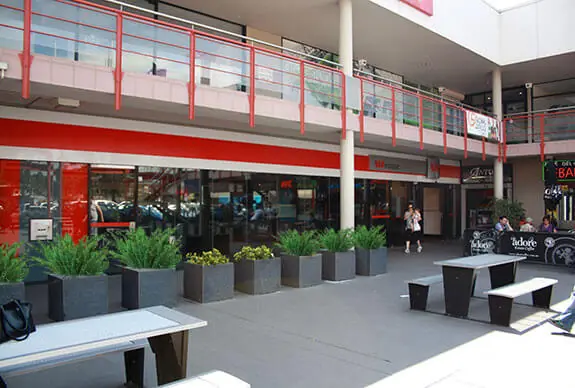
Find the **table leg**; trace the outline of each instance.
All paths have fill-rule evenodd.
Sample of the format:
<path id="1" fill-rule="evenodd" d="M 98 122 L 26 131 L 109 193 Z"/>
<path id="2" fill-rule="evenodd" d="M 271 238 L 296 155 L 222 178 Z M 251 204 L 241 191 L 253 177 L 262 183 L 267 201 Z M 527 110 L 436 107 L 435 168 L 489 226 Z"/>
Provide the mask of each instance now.
<path id="1" fill-rule="evenodd" d="M 144 387 L 144 371 L 145 353 L 145 349 L 142 348 L 124 352 L 125 371 L 126 379 L 126 385 L 129 386 Z"/>
<path id="2" fill-rule="evenodd" d="M 489 268 L 490 274 L 491 286 L 492 290 L 515 282 L 517 262 L 513 262 L 497 266 L 493 266 Z"/>
<path id="3" fill-rule="evenodd" d="M 156 359 L 156 364 L 158 385 L 164 385 L 187 377 L 187 367 L 188 345 L 189 331 L 182 331 L 180 332 L 149 338 L 149 342 Z"/>
<path id="4" fill-rule="evenodd" d="M 458 317 L 468 317 L 470 301 L 474 286 L 474 283 L 476 276 L 474 269 L 443 266 L 444 291 L 446 314 Z"/>

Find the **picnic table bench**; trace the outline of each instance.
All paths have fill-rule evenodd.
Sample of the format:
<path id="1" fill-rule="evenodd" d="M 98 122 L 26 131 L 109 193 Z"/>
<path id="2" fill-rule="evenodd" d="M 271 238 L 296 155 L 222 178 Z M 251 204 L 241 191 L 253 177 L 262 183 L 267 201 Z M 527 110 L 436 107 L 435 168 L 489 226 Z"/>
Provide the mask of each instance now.
<path id="1" fill-rule="evenodd" d="M 408 285 L 409 292 L 410 308 L 414 310 L 418 310 L 425 311 L 427 307 L 427 303 L 429 291 L 429 287 L 434 284 L 438 284 L 443 282 L 443 274 L 437 274 L 407 281 Z"/>
<path id="2" fill-rule="evenodd" d="M 493 254 L 487 254 L 483 255 L 473 256 L 434 262 L 434 264 L 442 266 L 445 300 L 446 314 L 458 317 L 467 317 L 469 313 L 469 308 L 471 297 L 474 292 L 475 283 L 478 271 L 484 268 L 489 268 L 491 284 L 492 289 L 498 288 L 515 282 L 516 270 L 518 262 L 526 259 L 526 256 L 517 256 Z"/>
<path id="3" fill-rule="evenodd" d="M 553 286 L 559 282 L 555 279 L 543 278 L 532 278 L 532 279 L 484 292 L 488 295 L 490 318 L 491 323 L 504 326 L 510 326 L 511 312 L 514 299 L 524 294 L 532 293 L 532 301 L 534 306 L 549 309 L 551 300 Z"/>
<path id="4" fill-rule="evenodd" d="M 23 374 L 96 357 L 109 353 L 124 352 L 125 370 L 127 382 L 142 387 L 144 382 L 144 347 L 147 341 L 155 355 L 158 385 L 166 384 L 186 378 L 187 370 L 188 340 L 189 330 L 205 326 L 207 322 L 163 306 L 156 306 L 148 308 L 98 316 L 82 319 L 39 325 L 27 340 L 20 342 L 12 341 L 0 344 L 0 376 L 7 377 Z"/>

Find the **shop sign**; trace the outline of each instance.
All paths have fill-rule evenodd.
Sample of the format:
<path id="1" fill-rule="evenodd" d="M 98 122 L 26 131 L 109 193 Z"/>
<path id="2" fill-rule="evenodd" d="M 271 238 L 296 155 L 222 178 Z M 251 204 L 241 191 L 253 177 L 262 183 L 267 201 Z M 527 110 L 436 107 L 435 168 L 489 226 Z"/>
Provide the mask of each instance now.
<path id="1" fill-rule="evenodd" d="M 550 201 L 558 203 L 561 199 L 563 197 L 563 193 L 562 188 L 560 185 L 552 185 L 554 186 L 549 186 L 545 187 L 544 192 L 544 200 L 546 201 Z"/>
<path id="2" fill-rule="evenodd" d="M 462 171 L 461 182 L 465 184 L 488 184 L 493 183 L 493 179 L 494 171 L 492 166 L 464 166 L 461 171 Z M 504 163 L 503 169 L 504 183 L 512 183 L 512 166 Z"/>
<path id="3" fill-rule="evenodd" d="M 387 157 L 383 156 L 371 155 L 369 156 L 370 166 L 370 170 L 397 173 L 404 173 L 425 175 L 427 171 L 427 166 L 425 161 L 421 161 L 408 159 L 403 159 Z"/>
<path id="4" fill-rule="evenodd" d="M 434 180 L 438 180 L 440 177 L 440 162 L 439 158 L 428 158 L 427 161 L 427 173 L 426 175 L 428 179 Z"/>
<path id="5" fill-rule="evenodd" d="M 407 4 L 423 13 L 427 14 L 429 16 L 433 16 L 433 0 L 401 0 L 402 2 Z"/>
<path id="6" fill-rule="evenodd" d="M 471 111 L 466 111 L 466 115 L 467 131 L 468 134 L 484 138 L 490 140 L 494 140 L 500 142 L 502 141 L 502 137 L 500 128 L 500 124 L 498 120 L 494 118 Z"/>
<path id="7" fill-rule="evenodd" d="M 555 175 L 556 181 L 561 182 L 566 182 L 575 181 L 575 160 L 560 160 L 556 161 L 548 161 L 543 164 L 543 178 L 545 182 L 545 166 L 551 165 L 548 170 L 551 172 L 555 169 Z"/>

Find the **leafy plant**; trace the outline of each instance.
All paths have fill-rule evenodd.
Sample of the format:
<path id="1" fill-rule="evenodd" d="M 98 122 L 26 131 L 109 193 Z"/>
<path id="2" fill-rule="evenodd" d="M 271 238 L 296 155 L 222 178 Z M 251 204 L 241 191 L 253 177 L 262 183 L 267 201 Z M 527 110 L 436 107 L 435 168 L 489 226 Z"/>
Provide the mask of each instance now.
<path id="1" fill-rule="evenodd" d="M 235 253 L 233 257 L 235 261 L 240 261 L 247 260 L 251 261 L 262 260 L 267 260 L 274 257 L 272 250 L 268 246 L 262 245 L 258 247 L 244 246 L 240 251 Z"/>
<path id="2" fill-rule="evenodd" d="M 91 276 L 103 274 L 108 266 L 108 251 L 100 246 L 101 237 L 92 236 L 83 238 L 76 244 L 70 235 L 66 235 L 49 242 L 43 243 L 40 247 L 41 257 L 35 257 L 34 261 L 40 265 L 46 267 L 49 273 L 66 276 Z"/>
<path id="3" fill-rule="evenodd" d="M 492 219 L 495 225 L 499 221 L 499 216 L 505 216 L 508 218 L 511 225 L 514 229 L 518 229 L 521 218 L 525 216 L 525 210 L 521 202 L 505 199 L 496 199 L 491 202 L 490 207 L 492 214 Z"/>
<path id="4" fill-rule="evenodd" d="M 210 251 L 206 251 L 199 254 L 194 254 L 188 253 L 187 258 L 188 263 L 195 264 L 203 266 L 213 266 L 221 264 L 225 264 L 229 262 L 229 258 L 224 255 L 217 249 L 213 249 Z"/>
<path id="5" fill-rule="evenodd" d="M 377 249 L 383 247 L 387 244 L 387 239 L 385 230 L 383 230 L 383 226 L 375 226 L 368 228 L 365 226 L 359 226 L 353 233 L 353 239 L 355 247 L 371 250 L 372 249 Z"/>
<path id="6" fill-rule="evenodd" d="M 113 257 L 129 267 L 136 268 L 163 269 L 174 268 L 182 259 L 179 240 L 173 236 L 176 234 L 174 229 L 155 230 L 149 237 L 143 228 L 137 228 L 126 233 L 126 234 L 114 236 L 114 246 Z"/>
<path id="7" fill-rule="evenodd" d="M 316 254 L 320 250 L 321 246 L 320 242 L 315 232 L 309 231 L 305 231 L 301 233 L 295 230 L 291 230 L 281 233 L 278 237 L 278 243 L 276 244 L 285 254 L 296 256 L 311 256 Z"/>
<path id="8" fill-rule="evenodd" d="M 333 229 L 329 229 L 322 233 L 319 237 L 323 248 L 327 249 L 330 252 L 345 252 L 349 250 L 354 247 L 354 242 L 353 238 L 352 231 L 348 229 L 336 231 Z"/>
<path id="9" fill-rule="evenodd" d="M 18 243 L 10 244 L 5 243 L 0 245 L 0 283 L 15 283 L 22 282 L 27 275 L 29 270 L 25 257 L 19 255 L 19 250 L 22 245 Z"/>

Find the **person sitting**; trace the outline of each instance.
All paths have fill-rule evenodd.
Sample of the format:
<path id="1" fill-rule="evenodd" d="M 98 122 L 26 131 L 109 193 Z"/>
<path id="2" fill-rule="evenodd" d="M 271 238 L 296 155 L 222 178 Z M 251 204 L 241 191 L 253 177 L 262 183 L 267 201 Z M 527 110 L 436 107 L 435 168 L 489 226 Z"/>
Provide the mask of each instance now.
<path id="1" fill-rule="evenodd" d="M 509 223 L 507 216 L 501 216 L 499 217 L 499 221 L 495 226 L 495 230 L 500 233 L 513 231 L 513 229 Z"/>
<path id="2" fill-rule="evenodd" d="M 556 233 L 557 231 L 555 227 L 551 222 L 551 217 L 547 215 L 543 217 L 542 223 L 539 227 L 538 231 L 540 232 L 549 233 Z"/>
<path id="3" fill-rule="evenodd" d="M 536 232 L 537 230 L 533 225 L 533 220 L 530 216 L 525 219 L 525 223 L 520 227 L 520 232 Z"/>

